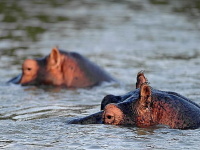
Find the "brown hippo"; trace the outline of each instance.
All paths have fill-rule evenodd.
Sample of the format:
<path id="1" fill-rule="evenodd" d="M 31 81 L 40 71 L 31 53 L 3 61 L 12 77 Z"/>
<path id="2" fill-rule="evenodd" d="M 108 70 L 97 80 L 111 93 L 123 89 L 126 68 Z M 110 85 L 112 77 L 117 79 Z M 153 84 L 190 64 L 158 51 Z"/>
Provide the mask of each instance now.
<path id="1" fill-rule="evenodd" d="M 114 80 L 111 76 L 98 66 L 83 56 L 77 53 L 73 52 L 67 52 L 54 48 L 49 55 L 43 58 L 35 59 L 29 59 L 25 60 L 22 66 L 22 75 L 20 75 L 8 81 L 8 83 L 12 83 L 24 85 L 45 85 L 62 86 L 72 88 L 70 87 L 77 88 L 89 87 L 92 86 L 97 85 L 105 81 L 107 82 L 111 81 L 115 81 Z"/>
<path id="2" fill-rule="evenodd" d="M 95 114 L 79 119 L 72 120 L 70 123 L 78 124 L 97 123 L 101 123 L 115 125 L 128 125 L 140 127 L 148 127 L 161 124 L 169 126 L 170 128 L 181 129 L 194 129 L 200 127 L 200 106 L 188 99 L 181 95 L 174 92 L 170 92 L 157 90 L 150 87 L 146 81 L 147 81 L 143 73 L 139 73 L 137 77 L 137 84 L 136 84 L 139 88 L 126 94 L 121 96 L 117 96 L 111 95 L 107 96 L 103 99 L 101 107 L 104 110 Z"/>

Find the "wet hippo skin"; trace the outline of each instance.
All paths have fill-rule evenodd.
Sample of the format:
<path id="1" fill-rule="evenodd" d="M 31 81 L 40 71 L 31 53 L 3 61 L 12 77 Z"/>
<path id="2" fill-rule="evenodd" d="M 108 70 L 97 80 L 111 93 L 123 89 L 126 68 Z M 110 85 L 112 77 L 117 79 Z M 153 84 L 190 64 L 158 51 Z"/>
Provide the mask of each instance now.
<path id="1" fill-rule="evenodd" d="M 148 127 L 158 125 L 166 125 L 171 128 L 178 129 L 197 129 L 200 125 L 200 106 L 183 96 L 177 93 L 173 92 L 156 90 L 149 86 L 147 80 L 142 72 L 138 73 L 136 87 L 140 87 L 124 95 L 118 96 L 110 95 L 105 97 L 102 101 L 101 107 L 102 111 L 88 117 L 73 120 L 69 123 L 85 123 L 83 124 L 92 123 L 100 123 L 114 125 L 126 125 L 138 127 Z M 99 118 L 100 113 L 101 115 L 102 113 L 101 120 Z M 93 117 L 97 117 L 96 121 Z M 81 120 L 81 122 L 78 121 Z"/>
<path id="2" fill-rule="evenodd" d="M 115 81 L 112 77 L 101 68 L 83 56 L 77 53 L 73 52 L 67 52 L 54 48 L 49 55 L 43 58 L 35 59 L 26 59 L 22 65 L 22 74 L 8 81 L 8 83 L 20 84 L 24 86 L 27 85 L 49 85 L 66 87 L 75 88 L 91 87 L 92 86 L 98 85 L 103 82 L 106 82 Z"/>

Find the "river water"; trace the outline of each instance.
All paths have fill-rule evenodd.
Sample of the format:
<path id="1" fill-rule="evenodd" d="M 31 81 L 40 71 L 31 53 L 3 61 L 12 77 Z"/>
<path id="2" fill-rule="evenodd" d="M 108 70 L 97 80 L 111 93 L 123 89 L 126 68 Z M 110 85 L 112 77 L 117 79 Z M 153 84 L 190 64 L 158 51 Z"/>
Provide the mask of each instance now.
<path id="1" fill-rule="evenodd" d="M 9 0 L 0 2 L 0 99 L 0 149 L 28 149 L 114 149 L 118 150 L 127 149 L 199 149 L 199 139 L 200 129 L 190 130 L 181 130 L 171 129 L 161 126 L 150 128 L 143 128 L 105 125 L 70 125 L 65 122 L 71 119 L 88 115 L 93 113 L 99 111 L 102 98 L 108 94 L 113 94 L 118 95 L 123 94 L 135 88 L 136 76 L 137 72 L 145 69 L 145 73 L 152 87 L 162 90 L 168 90 L 177 92 L 200 104 L 200 71 L 199 67 L 200 63 L 200 28 L 199 11 L 198 7 L 199 1 L 195 0 L 191 1 L 177 0 L 102 0 L 84 0 L 80 1 L 64 0 L 46 0 L 42 1 L 38 0 L 32 1 L 20 0 L 16 1 L 12 0 Z M 16 85 L 7 85 L 5 82 L 20 73 L 21 63 L 27 58 L 35 58 L 47 55 L 54 46 L 58 46 L 62 49 L 79 52 L 102 67 L 120 82 L 118 83 L 104 84 L 98 87 L 83 89 L 60 89 L 48 87 L 38 88 L 33 86 L 23 87 Z"/>

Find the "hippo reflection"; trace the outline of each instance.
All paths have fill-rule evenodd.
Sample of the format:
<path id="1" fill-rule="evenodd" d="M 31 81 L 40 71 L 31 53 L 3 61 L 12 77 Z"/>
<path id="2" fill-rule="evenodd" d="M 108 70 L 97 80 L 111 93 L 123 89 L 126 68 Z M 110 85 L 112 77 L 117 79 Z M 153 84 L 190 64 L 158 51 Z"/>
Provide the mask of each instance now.
<path id="1" fill-rule="evenodd" d="M 97 123 L 101 123 L 113 125 L 129 125 L 139 127 L 148 127 L 160 124 L 169 126 L 170 128 L 185 129 L 194 129 L 200 127 L 200 106 L 188 99 L 181 95 L 174 92 L 170 92 L 157 90 L 152 88 L 148 85 L 147 80 L 142 72 L 140 72 L 137 77 L 137 81 L 136 85 L 137 89 L 126 94 L 121 96 L 107 95 L 102 101 L 101 107 L 102 111 L 92 115 L 79 119 L 72 120 L 70 123 L 78 124 Z"/>
<path id="2" fill-rule="evenodd" d="M 79 88 L 92 86 L 97 85 L 105 81 L 107 82 L 114 81 L 114 80 L 111 76 L 98 66 L 83 56 L 77 53 L 73 52 L 67 52 L 54 48 L 49 55 L 43 58 L 37 59 L 29 59 L 25 60 L 22 66 L 22 74 L 8 81 L 8 83 L 12 83 L 24 85 L 48 85 L 59 86 Z"/>

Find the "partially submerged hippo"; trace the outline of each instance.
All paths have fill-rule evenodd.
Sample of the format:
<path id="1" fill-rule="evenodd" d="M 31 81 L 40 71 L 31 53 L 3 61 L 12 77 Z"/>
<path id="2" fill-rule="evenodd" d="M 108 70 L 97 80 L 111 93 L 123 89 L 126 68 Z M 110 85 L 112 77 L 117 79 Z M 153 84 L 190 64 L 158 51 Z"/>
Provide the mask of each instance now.
<path id="1" fill-rule="evenodd" d="M 92 86 L 97 85 L 105 81 L 107 82 L 112 81 L 114 81 L 114 79 L 102 69 L 100 67 L 93 63 L 83 56 L 77 53 L 73 52 L 67 52 L 54 48 L 49 55 L 43 58 L 35 59 L 29 59 L 25 60 L 22 66 L 22 74 L 8 81 L 8 83 L 12 83 L 24 85 L 46 85 L 61 86 L 77 88 L 88 87 Z"/>
<path id="2" fill-rule="evenodd" d="M 188 99 L 181 95 L 174 92 L 169 92 L 157 90 L 152 88 L 148 85 L 147 80 L 142 72 L 140 72 L 137 77 L 137 81 L 136 85 L 137 89 L 128 93 L 124 95 L 120 96 L 109 95 L 105 97 L 102 102 L 101 107 L 104 110 L 97 113 L 80 119 L 76 119 L 68 122 L 74 124 L 78 124 L 101 123 L 115 125 L 128 125 L 140 127 L 148 127 L 160 124 L 169 126 L 170 128 L 185 129 L 194 129 L 200 127 L 200 106 Z"/>

